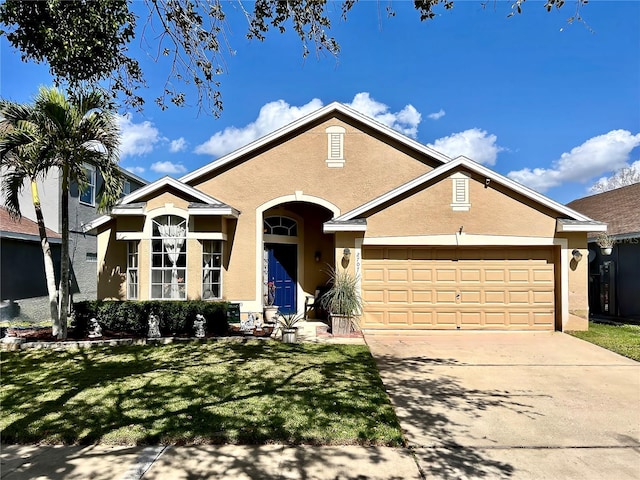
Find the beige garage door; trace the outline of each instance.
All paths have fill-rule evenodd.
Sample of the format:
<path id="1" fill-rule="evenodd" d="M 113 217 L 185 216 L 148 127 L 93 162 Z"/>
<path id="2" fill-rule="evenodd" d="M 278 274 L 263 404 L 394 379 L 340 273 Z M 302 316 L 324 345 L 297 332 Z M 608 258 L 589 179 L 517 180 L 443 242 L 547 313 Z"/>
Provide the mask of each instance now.
<path id="1" fill-rule="evenodd" d="M 554 258 L 552 248 L 428 248 L 364 247 L 362 266 L 362 294 L 366 304 L 361 327 L 373 329 L 467 329 L 554 330 Z"/>

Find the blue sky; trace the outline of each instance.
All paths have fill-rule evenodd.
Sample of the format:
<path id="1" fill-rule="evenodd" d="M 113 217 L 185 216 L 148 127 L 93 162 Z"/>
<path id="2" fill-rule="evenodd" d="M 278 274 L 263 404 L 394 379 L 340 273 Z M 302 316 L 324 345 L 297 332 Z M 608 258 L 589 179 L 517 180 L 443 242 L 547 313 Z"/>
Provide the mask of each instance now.
<path id="1" fill-rule="evenodd" d="M 196 106 L 161 111 L 152 103 L 167 75 L 166 67 L 145 60 L 143 66 L 151 90 L 143 92 L 148 101 L 143 113 L 121 111 L 122 142 L 121 165 L 150 181 L 167 174 L 177 178 L 331 101 L 341 101 L 406 134 L 453 157 L 463 154 L 564 203 L 588 194 L 591 185 L 622 167 L 633 165 L 640 170 L 640 2 L 592 1 L 581 12 L 589 27 L 579 23 L 566 23 L 576 8 L 571 0 L 560 11 L 546 12 L 541 1 L 525 2 L 524 13 L 507 19 L 511 2 L 488 2 L 485 10 L 479 1 L 456 1 L 454 9 L 422 23 L 409 1 L 391 2 L 397 16 L 387 19 L 384 2 L 361 1 L 344 22 L 334 15 L 332 33 L 342 46 L 339 58 L 311 55 L 303 60 L 300 42 L 292 32 L 280 35 L 273 31 L 264 42 L 246 40 L 246 23 L 237 3 L 225 3 L 228 20 L 228 41 L 235 54 L 225 56 L 226 72 L 220 77 L 224 108 L 220 119 L 198 113 Z M 26 65 L 2 37 L 0 45 L 0 94 L 5 98 L 22 102 L 31 100 L 39 85 L 51 84 L 46 66 Z M 137 52 L 141 43 L 135 40 L 130 49 Z M 136 10 L 144 13 L 143 3 L 137 3 Z"/>

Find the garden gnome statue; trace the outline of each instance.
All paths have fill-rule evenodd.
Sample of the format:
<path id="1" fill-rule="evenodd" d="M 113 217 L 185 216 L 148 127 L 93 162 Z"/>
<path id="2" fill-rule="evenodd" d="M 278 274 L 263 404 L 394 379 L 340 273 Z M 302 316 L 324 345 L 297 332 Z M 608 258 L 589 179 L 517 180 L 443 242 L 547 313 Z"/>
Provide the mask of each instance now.
<path id="1" fill-rule="evenodd" d="M 159 320 L 157 316 L 153 314 L 150 314 L 149 319 L 149 323 L 148 338 L 158 338 L 161 336 L 159 328 Z"/>
<path id="2" fill-rule="evenodd" d="M 204 338 L 205 336 L 205 330 L 204 326 L 206 322 L 205 317 L 201 314 L 197 314 L 195 319 L 194 322 L 195 336 L 198 338 Z"/>
<path id="3" fill-rule="evenodd" d="M 102 337 L 102 331 L 101 327 L 97 321 L 96 318 L 91 318 L 89 322 L 89 326 L 88 337 L 91 338 L 97 338 Z"/>

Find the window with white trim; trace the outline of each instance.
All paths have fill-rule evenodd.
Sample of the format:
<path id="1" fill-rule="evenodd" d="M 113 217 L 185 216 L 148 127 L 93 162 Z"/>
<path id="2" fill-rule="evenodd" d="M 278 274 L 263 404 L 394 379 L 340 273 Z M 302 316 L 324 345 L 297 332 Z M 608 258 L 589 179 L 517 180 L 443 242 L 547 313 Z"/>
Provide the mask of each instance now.
<path id="1" fill-rule="evenodd" d="M 202 287 L 202 298 L 206 300 L 209 299 L 217 299 L 221 298 L 222 253 L 222 242 L 215 240 L 202 240 L 203 254 L 203 269 L 202 276 L 203 280 Z"/>
<path id="2" fill-rule="evenodd" d="M 264 219 L 264 234 L 269 235 L 278 235 L 296 237 L 297 235 L 297 222 L 290 218 L 282 216 L 272 216 Z"/>
<path id="3" fill-rule="evenodd" d="M 122 183 L 121 197 L 123 197 L 131 193 L 131 185 L 130 181 L 125 179 Z"/>
<path id="4" fill-rule="evenodd" d="M 326 162 L 329 167 L 336 168 L 342 168 L 345 162 L 344 153 L 344 138 L 346 130 L 345 128 L 338 126 L 331 126 L 326 129 L 328 143 L 327 158 Z"/>
<path id="5" fill-rule="evenodd" d="M 469 176 L 461 172 L 457 172 L 450 177 L 452 180 L 452 201 L 451 206 L 454 211 L 468 211 L 471 205 L 469 199 Z"/>
<path id="6" fill-rule="evenodd" d="M 87 181 L 84 191 L 80 192 L 79 202 L 91 206 L 95 206 L 96 175 L 95 167 L 91 165 L 86 164 L 83 166 Z"/>
<path id="7" fill-rule="evenodd" d="M 127 299 L 132 300 L 138 300 L 138 288 L 139 284 L 138 275 L 138 241 L 129 241 L 127 244 L 127 272 L 126 276 L 127 280 Z"/>
<path id="8" fill-rule="evenodd" d="M 186 243 L 187 227 L 185 218 L 174 215 L 162 215 L 152 219 L 151 260 L 151 299 L 186 299 L 186 261 L 187 247 Z"/>

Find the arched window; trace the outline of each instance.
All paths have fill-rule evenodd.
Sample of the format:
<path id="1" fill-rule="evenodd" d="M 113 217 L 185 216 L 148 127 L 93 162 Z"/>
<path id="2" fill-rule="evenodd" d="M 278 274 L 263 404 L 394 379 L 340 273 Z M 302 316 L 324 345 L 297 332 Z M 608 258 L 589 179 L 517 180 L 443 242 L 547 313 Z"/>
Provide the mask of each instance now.
<path id="1" fill-rule="evenodd" d="M 185 218 L 173 215 L 162 215 L 152 219 L 151 278 L 151 299 L 186 299 L 186 241 L 187 227 Z"/>
<path id="2" fill-rule="evenodd" d="M 297 222 L 291 218 L 280 216 L 271 216 L 264 219 L 264 234 L 271 235 L 276 235 L 296 237 L 297 235 Z"/>

